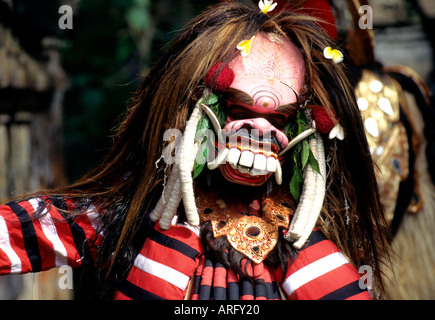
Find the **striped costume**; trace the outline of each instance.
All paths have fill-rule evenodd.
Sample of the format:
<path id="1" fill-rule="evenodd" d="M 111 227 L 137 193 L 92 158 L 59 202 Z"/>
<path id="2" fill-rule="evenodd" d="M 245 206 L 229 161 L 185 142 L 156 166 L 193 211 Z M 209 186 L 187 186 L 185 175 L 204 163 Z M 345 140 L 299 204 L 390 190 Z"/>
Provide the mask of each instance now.
<path id="1" fill-rule="evenodd" d="M 251 270 L 255 277 L 254 281 L 240 279 L 232 270 L 228 270 L 218 263 L 213 262 L 202 254 L 202 248 L 197 229 L 181 225 L 175 225 L 164 231 L 156 224 L 149 238 L 147 238 L 128 275 L 115 294 L 115 299 L 183 299 L 187 297 L 191 299 L 260 299 L 370 299 L 369 293 L 359 288 L 360 275 L 333 243 L 325 238 L 318 230 L 313 232 L 308 245 L 300 251 L 297 258 L 290 265 L 284 278 L 280 267 L 276 270 L 260 263 Z M 100 219 L 95 206 L 89 206 L 87 211 L 72 220 L 67 218 L 67 212 L 75 209 L 73 202 L 47 198 L 40 202 L 37 198 L 19 202 L 10 202 L 0 207 L 0 275 L 15 274 L 40 271 L 63 265 L 76 267 L 86 263 L 94 263 L 96 255 L 96 247 L 101 236 L 98 234 Z M 42 212 L 42 215 L 32 219 L 36 212 Z"/>

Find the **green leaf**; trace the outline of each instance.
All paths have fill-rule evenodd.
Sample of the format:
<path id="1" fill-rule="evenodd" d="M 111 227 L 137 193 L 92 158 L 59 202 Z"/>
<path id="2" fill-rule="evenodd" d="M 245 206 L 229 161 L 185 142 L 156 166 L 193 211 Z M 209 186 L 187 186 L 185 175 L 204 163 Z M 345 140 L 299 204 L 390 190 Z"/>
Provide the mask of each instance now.
<path id="1" fill-rule="evenodd" d="M 304 111 L 299 110 L 298 113 L 298 119 L 297 119 L 300 124 L 306 126 L 307 126 L 309 122 Z"/>
<path id="2" fill-rule="evenodd" d="M 201 102 L 202 103 L 206 104 L 216 116 L 222 127 L 224 126 L 225 121 L 227 117 L 227 113 L 225 109 L 220 107 L 220 100 L 221 96 L 213 93 L 210 94 L 210 95 L 204 98 Z"/>
<path id="3" fill-rule="evenodd" d="M 309 155 L 310 153 L 309 144 L 307 140 L 303 140 L 302 142 L 302 146 L 301 159 L 302 169 L 304 169 L 308 161 Z"/>
<path id="4" fill-rule="evenodd" d="M 198 152 L 198 155 L 202 153 L 203 158 L 201 159 L 203 160 L 201 164 L 197 163 L 197 160 L 195 159 L 193 170 L 193 178 L 196 178 L 202 171 L 206 162 L 206 161 L 208 154 L 208 150 L 207 135 L 204 135 L 201 142 L 200 149 Z M 208 117 L 204 115 L 201 118 L 198 122 L 197 127 L 197 135 L 199 130 L 209 129 L 211 126 L 211 122 Z"/>
<path id="5" fill-rule="evenodd" d="M 202 116 L 198 123 L 196 132 L 197 131 L 204 129 L 209 129 L 211 127 L 211 123 L 208 117 L 206 116 Z"/>
<path id="6" fill-rule="evenodd" d="M 226 117 L 227 119 L 227 113 L 225 109 L 224 110 L 220 107 L 219 103 L 214 104 L 216 105 L 211 106 L 211 110 L 214 112 L 220 123 L 221 127 L 223 127 L 225 123 Z"/>
<path id="7" fill-rule="evenodd" d="M 303 120 L 302 122 L 300 118 L 298 122 L 297 121 L 298 125 L 298 134 L 299 134 L 306 130 L 307 128 L 306 122 L 305 124 Z"/>
<path id="8" fill-rule="evenodd" d="M 196 163 L 196 160 L 195 162 L 193 172 L 193 179 L 194 179 L 199 176 L 203 169 L 205 165 L 206 164 L 202 164 L 202 165 Z"/>
<path id="9" fill-rule="evenodd" d="M 298 167 L 294 167 L 293 170 L 293 175 L 290 182 L 290 191 L 292 195 L 295 200 L 299 200 L 298 199 L 300 195 L 301 185 L 303 183 L 304 179 L 300 170 Z"/>
<path id="10" fill-rule="evenodd" d="M 287 123 L 284 129 L 285 134 L 291 139 L 295 137 L 297 134 L 297 123 L 292 121 Z"/>
<path id="11" fill-rule="evenodd" d="M 203 103 L 209 106 L 214 104 L 218 102 L 218 96 L 215 94 L 213 93 L 203 99 L 202 102 Z"/>
<path id="12" fill-rule="evenodd" d="M 297 150 L 296 151 L 296 147 L 294 151 L 293 149 L 293 161 L 295 166 L 299 166 L 299 154 Z"/>
<path id="13" fill-rule="evenodd" d="M 195 159 L 193 171 L 193 178 L 194 178 L 198 177 L 204 168 L 204 166 L 205 166 L 208 154 L 208 147 L 207 143 L 203 142 L 200 147 L 198 154 L 202 151 L 200 150 L 203 149 L 202 152 L 202 157 L 203 155 L 202 161 L 203 159 L 202 164 L 197 163 L 197 160 Z"/>
<path id="14" fill-rule="evenodd" d="M 309 150 L 309 153 L 308 162 L 314 171 L 318 172 L 320 175 L 320 171 L 319 166 L 317 159 L 314 156 L 311 150 Z"/>

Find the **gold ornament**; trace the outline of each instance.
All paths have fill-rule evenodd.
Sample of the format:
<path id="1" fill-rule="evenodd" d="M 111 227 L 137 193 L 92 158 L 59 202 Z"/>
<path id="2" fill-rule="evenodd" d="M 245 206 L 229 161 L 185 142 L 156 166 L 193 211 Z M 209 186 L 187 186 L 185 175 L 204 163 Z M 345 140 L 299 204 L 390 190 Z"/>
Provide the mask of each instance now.
<path id="1" fill-rule="evenodd" d="M 257 264 L 263 261 L 272 250 L 278 241 L 279 226 L 288 229 L 290 220 L 290 215 L 293 214 L 295 209 L 294 202 L 289 193 L 285 191 L 285 188 L 275 187 L 270 196 L 263 200 L 261 207 L 261 216 L 247 215 L 231 211 L 226 205 L 224 200 L 218 197 L 216 192 L 208 193 L 205 195 L 202 191 L 197 192 L 196 200 L 201 222 L 211 221 L 213 232 L 215 238 L 226 236 L 228 241 L 233 248 L 247 257 Z"/>

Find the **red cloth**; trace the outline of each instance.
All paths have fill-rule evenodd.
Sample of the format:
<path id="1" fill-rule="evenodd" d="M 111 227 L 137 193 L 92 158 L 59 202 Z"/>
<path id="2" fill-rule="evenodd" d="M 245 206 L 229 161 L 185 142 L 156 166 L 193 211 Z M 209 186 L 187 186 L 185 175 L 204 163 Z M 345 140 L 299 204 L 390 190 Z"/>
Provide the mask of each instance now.
<path id="1" fill-rule="evenodd" d="M 260 264 L 249 270 L 255 277 L 254 281 L 241 279 L 238 275 L 217 262 L 213 262 L 203 255 L 203 250 L 197 232 L 191 228 L 180 226 L 173 226 L 168 230 L 161 230 L 156 223 L 153 233 L 145 242 L 126 279 L 115 295 L 115 299 L 182 299 L 186 296 L 191 280 L 193 285 L 191 299 L 279 299 L 278 285 L 282 288 L 288 299 L 370 299 L 369 293 L 360 287 L 360 275 L 333 243 L 325 238 L 318 230 L 314 230 L 307 245 L 299 251 L 296 259 L 288 262 L 288 269 L 283 279 L 281 269 Z M 69 211 L 74 209 L 73 203 L 57 199 L 54 207 L 51 199 L 45 197 L 44 202 L 34 199 L 17 203 L 13 202 L 0 206 L 0 274 L 36 272 L 67 264 L 74 267 L 95 261 L 96 249 L 91 240 L 99 241 L 98 231 L 99 215 L 92 205 L 84 213 L 72 221 L 65 219 L 66 215 L 60 208 Z M 35 211 L 40 207 L 47 212 L 38 218 L 34 218 Z"/>
<path id="2" fill-rule="evenodd" d="M 79 215 L 73 220 L 67 220 L 65 213 L 57 208 L 62 207 L 66 212 L 75 210 L 72 201 L 55 199 L 55 207 L 52 199 L 46 196 L 42 199 L 33 198 L 28 201 L 12 202 L 0 206 L 0 275 L 43 271 L 55 267 L 66 265 L 76 267 L 86 263 L 94 263 L 96 255 L 96 247 L 101 239 L 97 233 L 99 214 L 92 204 L 83 215 Z M 35 217 L 36 211 L 40 211 L 42 215 Z"/>
<path id="3" fill-rule="evenodd" d="M 275 269 L 262 263 L 253 267 L 254 280 L 240 278 L 234 271 L 225 268 L 222 264 L 213 261 L 203 255 L 197 234 L 181 226 L 174 226 L 168 231 L 161 230 L 156 227 L 161 237 L 175 238 L 186 246 L 176 246 L 172 245 L 164 246 L 155 246 L 153 237 L 147 241 L 141 251 L 141 255 L 162 265 L 169 267 L 168 272 L 161 272 L 147 266 L 138 268 L 136 262 L 126 281 L 125 285 L 121 287 L 115 298 L 148 299 L 182 299 L 187 295 L 188 282 L 192 281 L 190 298 L 194 300 L 226 299 L 230 300 L 277 299 L 281 298 L 278 288 L 279 285 L 288 299 L 308 300 L 315 299 L 370 299 L 370 295 L 364 288 L 360 288 L 360 275 L 333 243 L 325 238 L 318 230 L 313 231 L 308 243 L 298 254 L 297 258 L 293 261 L 288 261 L 288 270 L 283 278 L 281 268 Z M 177 282 L 176 275 L 184 280 Z M 184 236 L 179 235 L 186 232 Z"/>

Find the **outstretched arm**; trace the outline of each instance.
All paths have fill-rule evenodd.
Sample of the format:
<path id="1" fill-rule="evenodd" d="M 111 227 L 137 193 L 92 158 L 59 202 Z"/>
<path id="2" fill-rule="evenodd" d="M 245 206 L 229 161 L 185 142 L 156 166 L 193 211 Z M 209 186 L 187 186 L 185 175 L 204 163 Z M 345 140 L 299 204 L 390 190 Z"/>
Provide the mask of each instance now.
<path id="1" fill-rule="evenodd" d="M 94 206 L 90 205 L 86 211 L 72 219 L 68 213 L 75 210 L 73 203 L 57 198 L 44 197 L 42 198 L 32 198 L 26 201 L 10 202 L 0 206 L 0 275 L 43 271 L 64 265 L 75 267 L 85 263 L 93 263 L 95 255 L 94 243 L 99 241 L 97 234 L 99 216 Z"/>

